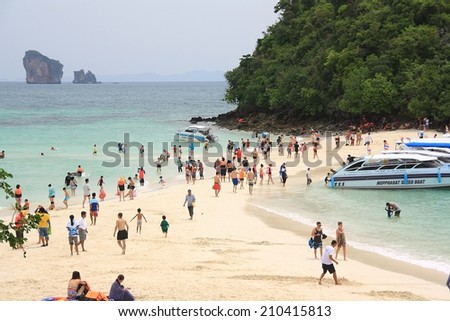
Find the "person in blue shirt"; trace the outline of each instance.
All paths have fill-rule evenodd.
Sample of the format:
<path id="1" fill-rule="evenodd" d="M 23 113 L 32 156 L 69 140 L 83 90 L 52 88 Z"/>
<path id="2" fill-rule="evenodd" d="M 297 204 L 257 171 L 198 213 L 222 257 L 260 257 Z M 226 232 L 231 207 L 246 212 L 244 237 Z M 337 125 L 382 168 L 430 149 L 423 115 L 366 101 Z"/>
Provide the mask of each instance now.
<path id="1" fill-rule="evenodd" d="M 54 204 L 55 194 L 56 194 L 55 191 L 54 186 L 53 188 L 51 184 L 48 184 L 48 189 L 49 187 L 48 193 L 49 201 L 50 199 L 50 204 Z"/>
<path id="2" fill-rule="evenodd" d="M 96 193 L 92 193 L 92 197 L 90 200 L 90 215 L 91 225 L 96 225 L 96 222 L 99 210 L 99 203 L 97 199 L 96 198 Z"/>

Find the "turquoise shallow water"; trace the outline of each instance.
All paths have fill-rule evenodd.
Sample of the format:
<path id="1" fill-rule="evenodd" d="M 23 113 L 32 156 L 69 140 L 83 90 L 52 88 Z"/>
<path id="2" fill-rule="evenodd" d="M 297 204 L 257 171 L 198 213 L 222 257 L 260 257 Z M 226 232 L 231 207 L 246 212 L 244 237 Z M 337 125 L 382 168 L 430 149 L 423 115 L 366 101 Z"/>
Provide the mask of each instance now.
<path id="1" fill-rule="evenodd" d="M 158 188 L 156 172 L 153 161 L 160 155 L 163 149 L 170 149 L 171 154 L 175 132 L 189 125 L 188 120 L 193 116 L 210 117 L 229 110 L 233 107 L 223 101 L 225 83 L 212 82 L 210 83 L 139 83 L 84 85 L 63 84 L 59 85 L 29 85 L 17 83 L 0 83 L 0 149 L 6 151 L 7 157 L 1 161 L 0 166 L 14 175 L 10 185 L 21 184 L 25 198 L 35 202 L 46 201 L 48 189 L 46 185 L 51 184 L 56 188 L 57 196 L 62 195 L 65 173 L 75 171 L 78 165 L 84 167 L 92 189 L 96 184 L 101 174 L 105 177 L 106 191 L 109 196 L 113 195 L 118 176 L 134 176 L 138 167 L 143 165 L 146 170 L 150 188 Z M 173 162 L 163 169 L 163 174 L 167 180 L 178 178 Z M 117 142 L 124 142 L 128 139 L 130 148 L 127 157 L 117 154 Z M 132 145 L 144 145 L 146 150 L 143 159 L 138 157 L 138 148 Z M 0 208 L 10 207 L 11 200 L 0 199 Z M 239 140 L 240 133 L 227 132 L 227 137 Z M 98 156 L 92 156 L 93 144 L 97 144 Z M 78 179 L 79 187 L 76 194 L 81 194 L 81 186 L 84 179 Z M 215 128 L 214 133 L 223 137 L 223 130 Z"/>
<path id="2" fill-rule="evenodd" d="M 450 232 L 450 220 L 448 205 L 450 189 L 400 190 L 336 190 L 325 187 L 321 178 L 319 183 L 313 184 L 308 188 L 302 187 L 289 194 L 282 191 L 271 191 L 271 201 L 264 204 L 264 208 L 272 212 L 309 225 L 312 229 L 317 221 L 321 221 L 324 233 L 334 238 L 338 221 L 343 221 L 347 237 L 347 244 L 353 247 L 375 252 L 386 256 L 446 273 L 450 273 L 450 248 L 448 244 Z M 394 201 L 402 206 L 401 218 L 388 218 L 384 209 L 386 201 Z M 253 206 L 260 207 L 261 203 L 254 203 Z"/>
<path id="3" fill-rule="evenodd" d="M 61 203 L 64 178 L 68 171 L 75 171 L 78 165 L 82 165 L 91 181 L 91 188 L 95 186 L 100 174 L 105 176 L 107 195 L 113 196 L 118 176 L 134 176 L 140 160 L 137 148 L 131 148 L 127 163 L 121 154 L 121 162 L 113 166 L 105 166 L 105 162 L 110 163 L 115 159 L 108 155 L 116 151 L 116 143 L 125 139 L 123 134 L 128 134 L 131 141 L 146 145 L 145 164 L 148 184 L 144 191 L 160 188 L 155 168 L 149 165 L 148 160 L 156 158 L 164 148 L 170 148 L 176 131 L 185 127 L 192 116 L 214 116 L 234 108 L 223 101 L 226 83 L 215 82 L 211 83 L 131 83 L 88 85 L 63 84 L 59 85 L 28 85 L 20 83 L 0 83 L 0 150 L 6 150 L 7 157 L 0 161 L 0 167 L 13 174 L 14 178 L 9 181 L 11 185 L 22 184 L 24 198 L 29 198 L 34 206 L 41 202 L 47 202 L 48 184 L 54 185 Z M 372 191 L 332 190 L 323 187 L 322 178 L 314 178 L 316 182 L 308 189 L 301 187 L 288 194 L 278 188 L 271 189 L 270 198 L 252 205 L 261 206 L 277 215 L 282 215 L 312 226 L 317 219 L 323 222 L 326 235 L 334 235 L 337 221 L 343 221 L 350 245 L 445 272 L 450 272 L 450 248 L 447 244 L 450 233 L 450 217 L 448 207 L 450 190 Z M 251 137 L 246 133 L 214 128 L 214 133 L 218 135 L 223 145 L 229 139 L 234 141 Z M 402 215 L 400 219 L 387 219 L 384 209 L 384 205 L 389 199 L 402 205 Z M 183 180 L 172 163 L 163 169 L 163 174 L 169 183 Z M 0 201 L 0 215 L 9 220 L 11 213 L 8 209 L 12 200 L 6 200 L 2 197 Z M 92 156 L 92 144 L 98 145 L 98 156 Z M 82 192 L 80 186 L 77 191 L 78 202 Z M 51 151 L 52 145 L 57 150 Z"/>

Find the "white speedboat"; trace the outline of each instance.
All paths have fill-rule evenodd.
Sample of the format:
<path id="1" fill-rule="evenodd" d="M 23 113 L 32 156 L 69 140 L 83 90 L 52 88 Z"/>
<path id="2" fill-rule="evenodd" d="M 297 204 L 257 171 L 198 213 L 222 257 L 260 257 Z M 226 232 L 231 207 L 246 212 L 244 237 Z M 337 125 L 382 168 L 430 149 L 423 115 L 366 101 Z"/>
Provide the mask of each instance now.
<path id="1" fill-rule="evenodd" d="M 450 148 L 450 138 L 448 137 L 442 137 L 438 138 L 426 138 L 414 140 L 409 141 L 404 143 L 407 147 L 415 148 L 418 147 L 423 148 L 427 147 L 442 148 Z"/>
<path id="2" fill-rule="evenodd" d="M 218 138 L 210 133 L 210 127 L 198 125 L 192 125 L 182 130 L 178 131 L 175 136 L 178 141 L 183 142 L 214 142 L 218 141 Z"/>
<path id="3" fill-rule="evenodd" d="M 362 157 L 336 171 L 332 176 L 329 183 L 330 188 L 380 189 L 404 189 L 427 188 L 450 187 L 450 168 L 440 161 L 437 157 L 422 154 L 410 153 L 382 153 L 375 155 Z"/>
<path id="4" fill-rule="evenodd" d="M 404 153 L 411 154 L 416 154 L 428 156 L 435 157 L 440 161 L 445 164 L 445 165 L 450 166 L 450 153 L 448 152 L 437 150 L 431 150 L 427 148 L 421 149 L 423 148 L 412 148 L 404 147 L 407 149 L 393 150 L 389 150 L 383 151 L 380 153 L 385 154 L 406 154 Z"/>

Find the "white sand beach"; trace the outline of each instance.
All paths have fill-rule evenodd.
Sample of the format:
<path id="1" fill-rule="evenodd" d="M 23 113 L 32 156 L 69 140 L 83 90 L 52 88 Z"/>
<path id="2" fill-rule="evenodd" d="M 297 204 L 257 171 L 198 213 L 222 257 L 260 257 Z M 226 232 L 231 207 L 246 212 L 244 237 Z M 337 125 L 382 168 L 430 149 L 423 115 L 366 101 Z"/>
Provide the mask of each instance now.
<path id="1" fill-rule="evenodd" d="M 320 286 L 317 282 L 322 271 L 320 260 L 315 260 L 307 243 L 312 227 L 247 206 L 248 198 L 262 199 L 270 196 L 271 190 L 284 188 L 286 192 L 305 185 L 305 166 L 300 164 L 296 169 L 289 168 L 289 181 L 283 188 L 277 179 L 274 186 L 255 186 L 253 197 L 248 194 L 248 187 L 233 194 L 231 183 L 224 183 L 218 198 L 212 189 L 213 171 L 208 168 L 204 181 L 197 180 L 195 185 L 183 183 L 172 186 L 168 185 L 155 192 L 138 194 L 134 200 L 102 202 L 96 226 L 89 226 L 85 252 L 71 256 L 65 227 L 70 213 L 80 218 L 81 196 L 73 200 L 68 210 L 51 211 L 52 233 L 48 247 L 40 247 L 36 230 L 28 234 L 27 257 L 23 258 L 21 251 L 10 249 L 7 244 L 1 244 L 0 253 L 2 260 L 0 267 L 3 282 L 0 301 L 36 301 L 48 296 L 65 297 L 67 284 L 74 270 L 80 271 L 82 279 L 87 280 L 94 290 L 108 293 L 111 284 L 120 273 L 125 276 L 124 285 L 130 288 L 138 301 L 210 301 L 255 301 L 328 300 L 333 301 L 450 300 L 449 291 L 444 285 L 448 275 L 352 248 L 350 243 L 347 249 L 348 261 L 338 259 L 337 274 L 342 285 L 336 286 L 328 273 Z M 385 138 L 394 149 L 394 143 L 402 137 L 418 137 L 415 130 L 399 130 L 387 132 L 373 132 L 372 154 L 382 150 Z M 126 253 L 122 255 L 113 233 L 118 211 L 122 212 L 130 227 Z M 188 212 L 183 203 L 188 187 L 197 198 L 193 220 L 189 220 Z M 130 222 L 136 212 L 140 207 L 149 223 L 143 223 L 142 234 L 136 234 L 136 221 Z M 362 146 L 347 146 L 339 151 L 344 160 L 348 154 L 359 156 L 365 152 Z M 312 177 L 321 184 L 328 168 L 321 167 L 312 169 Z M 160 226 L 161 215 L 166 215 L 170 226 L 167 239 L 162 233 Z M 277 153 L 272 153 L 273 160 L 282 163 Z M 334 237 L 330 236 L 323 245 L 328 245 Z M 325 150 L 319 150 L 319 157 L 324 157 Z M 434 131 L 426 134 L 433 137 Z"/>

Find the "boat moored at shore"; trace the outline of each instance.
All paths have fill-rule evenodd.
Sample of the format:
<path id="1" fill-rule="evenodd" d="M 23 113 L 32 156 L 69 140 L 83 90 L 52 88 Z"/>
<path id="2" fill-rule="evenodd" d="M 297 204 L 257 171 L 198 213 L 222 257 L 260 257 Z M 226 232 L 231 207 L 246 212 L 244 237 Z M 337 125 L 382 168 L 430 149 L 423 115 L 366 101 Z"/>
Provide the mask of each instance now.
<path id="1" fill-rule="evenodd" d="M 330 188 L 380 189 L 402 189 L 433 188 L 450 187 L 450 168 L 434 156 L 409 152 L 405 153 L 395 152 L 397 153 L 383 153 L 371 156 L 364 156 L 341 168 L 332 175 L 329 182 Z"/>
<path id="2" fill-rule="evenodd" d="M 218 137 L 210 133 L 211 128 L 210 127 L 198 125 L 192 125 L 182 130 L 178 131 L 175 136 L 179 142 L 199 142 L 203 143 L 208 142 L 218 142 Z"/>

